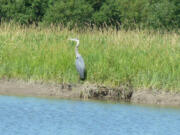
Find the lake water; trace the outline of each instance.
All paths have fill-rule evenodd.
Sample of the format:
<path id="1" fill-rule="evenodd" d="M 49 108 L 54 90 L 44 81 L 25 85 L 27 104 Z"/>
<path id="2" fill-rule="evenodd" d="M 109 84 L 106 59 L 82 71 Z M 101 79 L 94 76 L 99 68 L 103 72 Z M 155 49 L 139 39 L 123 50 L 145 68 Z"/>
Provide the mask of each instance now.
<path id="1" fill-rule="evenodd" d="M 77 101 L 61 100 L 43 99 L 33 98 L 24 98 L 16 97 L 0 96 L 0 135 L 180 135 L 180 109 L 167 108 L 149 107 L 145 107 L 132 105 L 122 104 L 117 104 L 94 102 Z"/>

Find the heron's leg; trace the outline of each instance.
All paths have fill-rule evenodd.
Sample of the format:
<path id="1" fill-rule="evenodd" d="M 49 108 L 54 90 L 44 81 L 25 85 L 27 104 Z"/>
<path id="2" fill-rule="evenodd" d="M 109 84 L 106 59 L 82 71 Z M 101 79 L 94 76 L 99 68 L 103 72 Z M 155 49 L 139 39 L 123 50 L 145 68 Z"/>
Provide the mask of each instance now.
<path id="1" fill-rule="evenodd" d="M 84 81 L 79 78 L 78 83 L 80 84 L 84 84 Z"/>

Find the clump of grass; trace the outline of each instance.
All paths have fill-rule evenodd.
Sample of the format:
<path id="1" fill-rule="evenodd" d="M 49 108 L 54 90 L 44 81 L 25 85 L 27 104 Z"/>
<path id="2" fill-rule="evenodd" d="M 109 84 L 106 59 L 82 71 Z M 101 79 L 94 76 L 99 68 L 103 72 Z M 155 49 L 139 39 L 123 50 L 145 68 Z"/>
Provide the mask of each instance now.
<path id="1" fill-rule="evenodd" d="M 63 82 L 78 83 L 78 75 L 74 65 L 75 55 L 74 50 L 75 44 L 67 40 L 70 37 L 76 37 L 80 39 L 80 45 L 79 50 L 85 61 L 88 73 L 87 76 L 87 81 L 94 83 L 98 83 L 106 85 L 118 86 L 130 82 L 135 88 L 155 88 L 169 90 L 180 90 L 180 35 L 173 33 L 166 33 L 162 34 L 159 32 L 152 32 L 144 30 L 140 31 L 136 30 L 128 31 L 121 30 L 117 31 L 112 29 L 90 30 L 90 29 L 83 32 L 79 32 L 75 30 L 69 30 L 65 28 L 55 27 L 53 26 L 48 28 L 34 27 L 23 27 L 16 25 L 4 24 L 0 26 L 0 77 L 16 78 L 30 80 L 28 79 L 37 80 Z"/>

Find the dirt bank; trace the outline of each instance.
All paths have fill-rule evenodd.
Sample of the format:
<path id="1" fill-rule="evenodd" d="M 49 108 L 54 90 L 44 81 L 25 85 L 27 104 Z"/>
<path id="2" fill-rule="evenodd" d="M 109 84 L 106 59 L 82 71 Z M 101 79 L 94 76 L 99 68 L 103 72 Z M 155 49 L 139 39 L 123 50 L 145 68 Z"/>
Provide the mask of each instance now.
<path id="1" fill-rule="evenodd" d="M 82 84 L 61 84 L 45 83 L 30 81 L 27 82 L 18 80 L 0 80 L 0 95 L 7 95 L 22 96 L 26 96 L 47 97 L 52 97 L 70 99 L 91 99 L 108 100 L 125 101 L 133 103 L 148 104 L 168 105 L 169 106 L 180 106 L 180 93 L 173 93 L 161 91 L 143 90 L 133 90 L 131 87 L 127 86 L 118 87 L 114 88 L 106 87 L 98 85 L 94 85 L 86 83 Z"/>

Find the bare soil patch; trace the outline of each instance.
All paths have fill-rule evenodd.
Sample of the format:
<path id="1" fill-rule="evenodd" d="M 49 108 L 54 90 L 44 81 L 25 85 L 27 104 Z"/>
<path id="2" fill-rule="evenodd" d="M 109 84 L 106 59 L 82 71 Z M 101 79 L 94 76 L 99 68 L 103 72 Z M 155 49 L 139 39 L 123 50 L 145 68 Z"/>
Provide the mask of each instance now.
<path id="1" fill-rule="evenodd" d="M 178 92 L 167 92 L 163 90 L 159 91 L 161 90 L 152 91 L 154 90 L 137 90 L 133 92 L 133 96 L 131 97 L 131 101 L 132 103 L 149 104 L 165 106 L 176 106 L 180 107 L 180 93 Z"/>
<path id="2" fill-rule="evenodd" d="M 0 80 L 0 95 L 24 96 L 43 97 L 53 97 L 57 98 L 74 99 L 90 99 L 107 100 L 124 101 L 133 103 L 144 104 L 156 104 L 166 106 L 164 105 L 173 106 L 180 106 L 180 93 L 160 91 L 146 90 L 133 90 L 131 87 L 125 86 L 113 88 L 107 87 L 100 85 L 91 84 L 87 83 L 79 84 L 64 84 L 46 83 L 30 81 L 26 82 L 27 81 L 17 80 Z"/>

